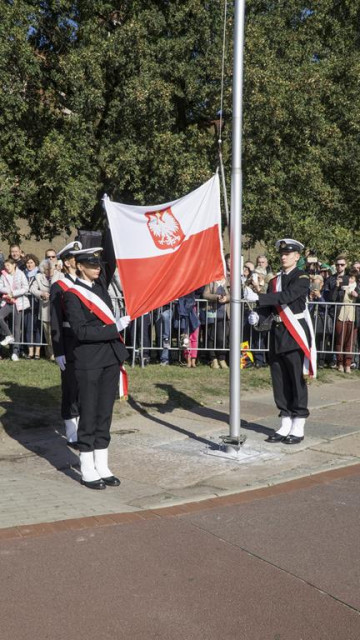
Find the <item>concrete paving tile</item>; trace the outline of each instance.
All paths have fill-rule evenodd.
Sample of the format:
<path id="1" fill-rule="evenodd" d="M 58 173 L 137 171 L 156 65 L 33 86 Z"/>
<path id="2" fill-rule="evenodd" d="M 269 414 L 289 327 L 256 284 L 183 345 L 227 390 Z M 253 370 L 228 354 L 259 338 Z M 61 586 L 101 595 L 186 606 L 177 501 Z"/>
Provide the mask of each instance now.
<path id="1" fill-rule="evenodd" d="M 342 402 L 333 406 L 328 406 L 317 409 L 311 410 L 311 419 L 317 422 L 318 424 L 343 426 L 345 428 L 352 427 L 353 432 L 357 427 L 360 408 L 360 403 L 356 402 L 346 403 L 346 405 Z"/>
<path id="2" fill-rule="evenodd" d="M 360 458 L 360 433 L 355 433 L 357 434 L 350 435 L 346 437 L 342 437 L 327 443 L 322 442 L 318 444 L 316 448 L 321 451 L 327 453 L 335 453 L 340 456 L 352 456 Z"/>
<path id="3" fill-rule="evenodd" d="M 333 405 L 337 403 L 358 401 L 357 395 L 354 392 L 354 388 L 358 385 L 359 381 L 358 377 L 351 379 L 341 379 L 340 378 L 334 383 L 320 383 L 310 384 L 309 389 L 309 403 L 311 408 L 322 406 Z"/>

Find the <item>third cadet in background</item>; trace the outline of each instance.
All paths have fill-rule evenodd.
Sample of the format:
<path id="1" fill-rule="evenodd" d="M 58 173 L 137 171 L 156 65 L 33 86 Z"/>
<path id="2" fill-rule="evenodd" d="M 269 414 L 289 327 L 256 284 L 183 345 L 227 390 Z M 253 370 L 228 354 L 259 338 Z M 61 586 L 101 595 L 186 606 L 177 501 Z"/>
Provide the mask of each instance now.
<path id="1" fill-rule="evenodd" d="M 64 420 L 67 444 L 75 448 L 77 447 L 77 432 L 79 416 L 78 395 L 78 387 L 74 369 L 74 361 L 73 352 L 75 341 L 75 337 L 67 318 L 64 303 L 64 292 L 76 279 L 76 263 L 75 256 L 71 253 L 82 249 L 81 242 L 71 242 L 58 252 L 57 258 L 62 260 L 64 277 L 53 284 L 50 291 L 50 311 L 52 343 L 55 359 L 61 370 L 61 386 L 62 390 L 61 415 Z"/>

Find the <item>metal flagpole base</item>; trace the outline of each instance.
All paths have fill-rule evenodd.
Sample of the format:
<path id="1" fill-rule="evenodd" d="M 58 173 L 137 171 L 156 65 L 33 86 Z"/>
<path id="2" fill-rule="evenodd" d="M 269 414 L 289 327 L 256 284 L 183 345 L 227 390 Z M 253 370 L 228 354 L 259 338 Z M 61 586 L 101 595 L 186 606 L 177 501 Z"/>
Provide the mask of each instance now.
<path id="1" fill-rule="evenodd" d="M 219 449 L 214 449 L 208 448 L 204 453 L 207 455 L 229 459 L 236 460 L 240 460 L 243 456 L 241 453 L 241 446 L 243 445 L 247 438 L 246 434 L 241 434 L 237 437 L 225 436 L 220 436 L 221 441 L 223 442 L 219 445 Z"/>

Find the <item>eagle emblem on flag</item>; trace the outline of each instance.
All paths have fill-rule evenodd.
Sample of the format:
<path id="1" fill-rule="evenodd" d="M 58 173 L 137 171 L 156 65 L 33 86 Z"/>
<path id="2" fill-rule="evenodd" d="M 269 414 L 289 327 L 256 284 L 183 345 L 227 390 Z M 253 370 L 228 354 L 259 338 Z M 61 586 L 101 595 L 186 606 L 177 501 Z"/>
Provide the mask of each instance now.
<path id="1" fill-rule="evenodd" d="M 175 217 L 170 207 L 164 209 L 145 213 L 148 228 L 156 247 L 163 250 L 171 248 L 171 249 L 175 249 L 181 244 L 185 237 L 179 221 Z"/>

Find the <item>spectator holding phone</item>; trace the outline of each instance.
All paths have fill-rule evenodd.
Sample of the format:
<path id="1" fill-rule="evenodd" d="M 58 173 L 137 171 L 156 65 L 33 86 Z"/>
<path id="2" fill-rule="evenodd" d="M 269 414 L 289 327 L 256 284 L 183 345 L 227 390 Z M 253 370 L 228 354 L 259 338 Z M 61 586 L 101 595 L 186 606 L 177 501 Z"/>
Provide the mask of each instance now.
<path id="1" fill-rule="evenodd" d="M 351 373 L 352 352 L 357 334 L 357 329 L 360 323 L 360 308 L 358 304 L 360 291 L 359 284 L 359 275 L 356 269 L 351 268 L 347 279 L 347 283 L 341 287 L 342 300 L 343 304 L 339 309 L 335 326 L 337 359 L 337 367 L 339 372 Z"/>

